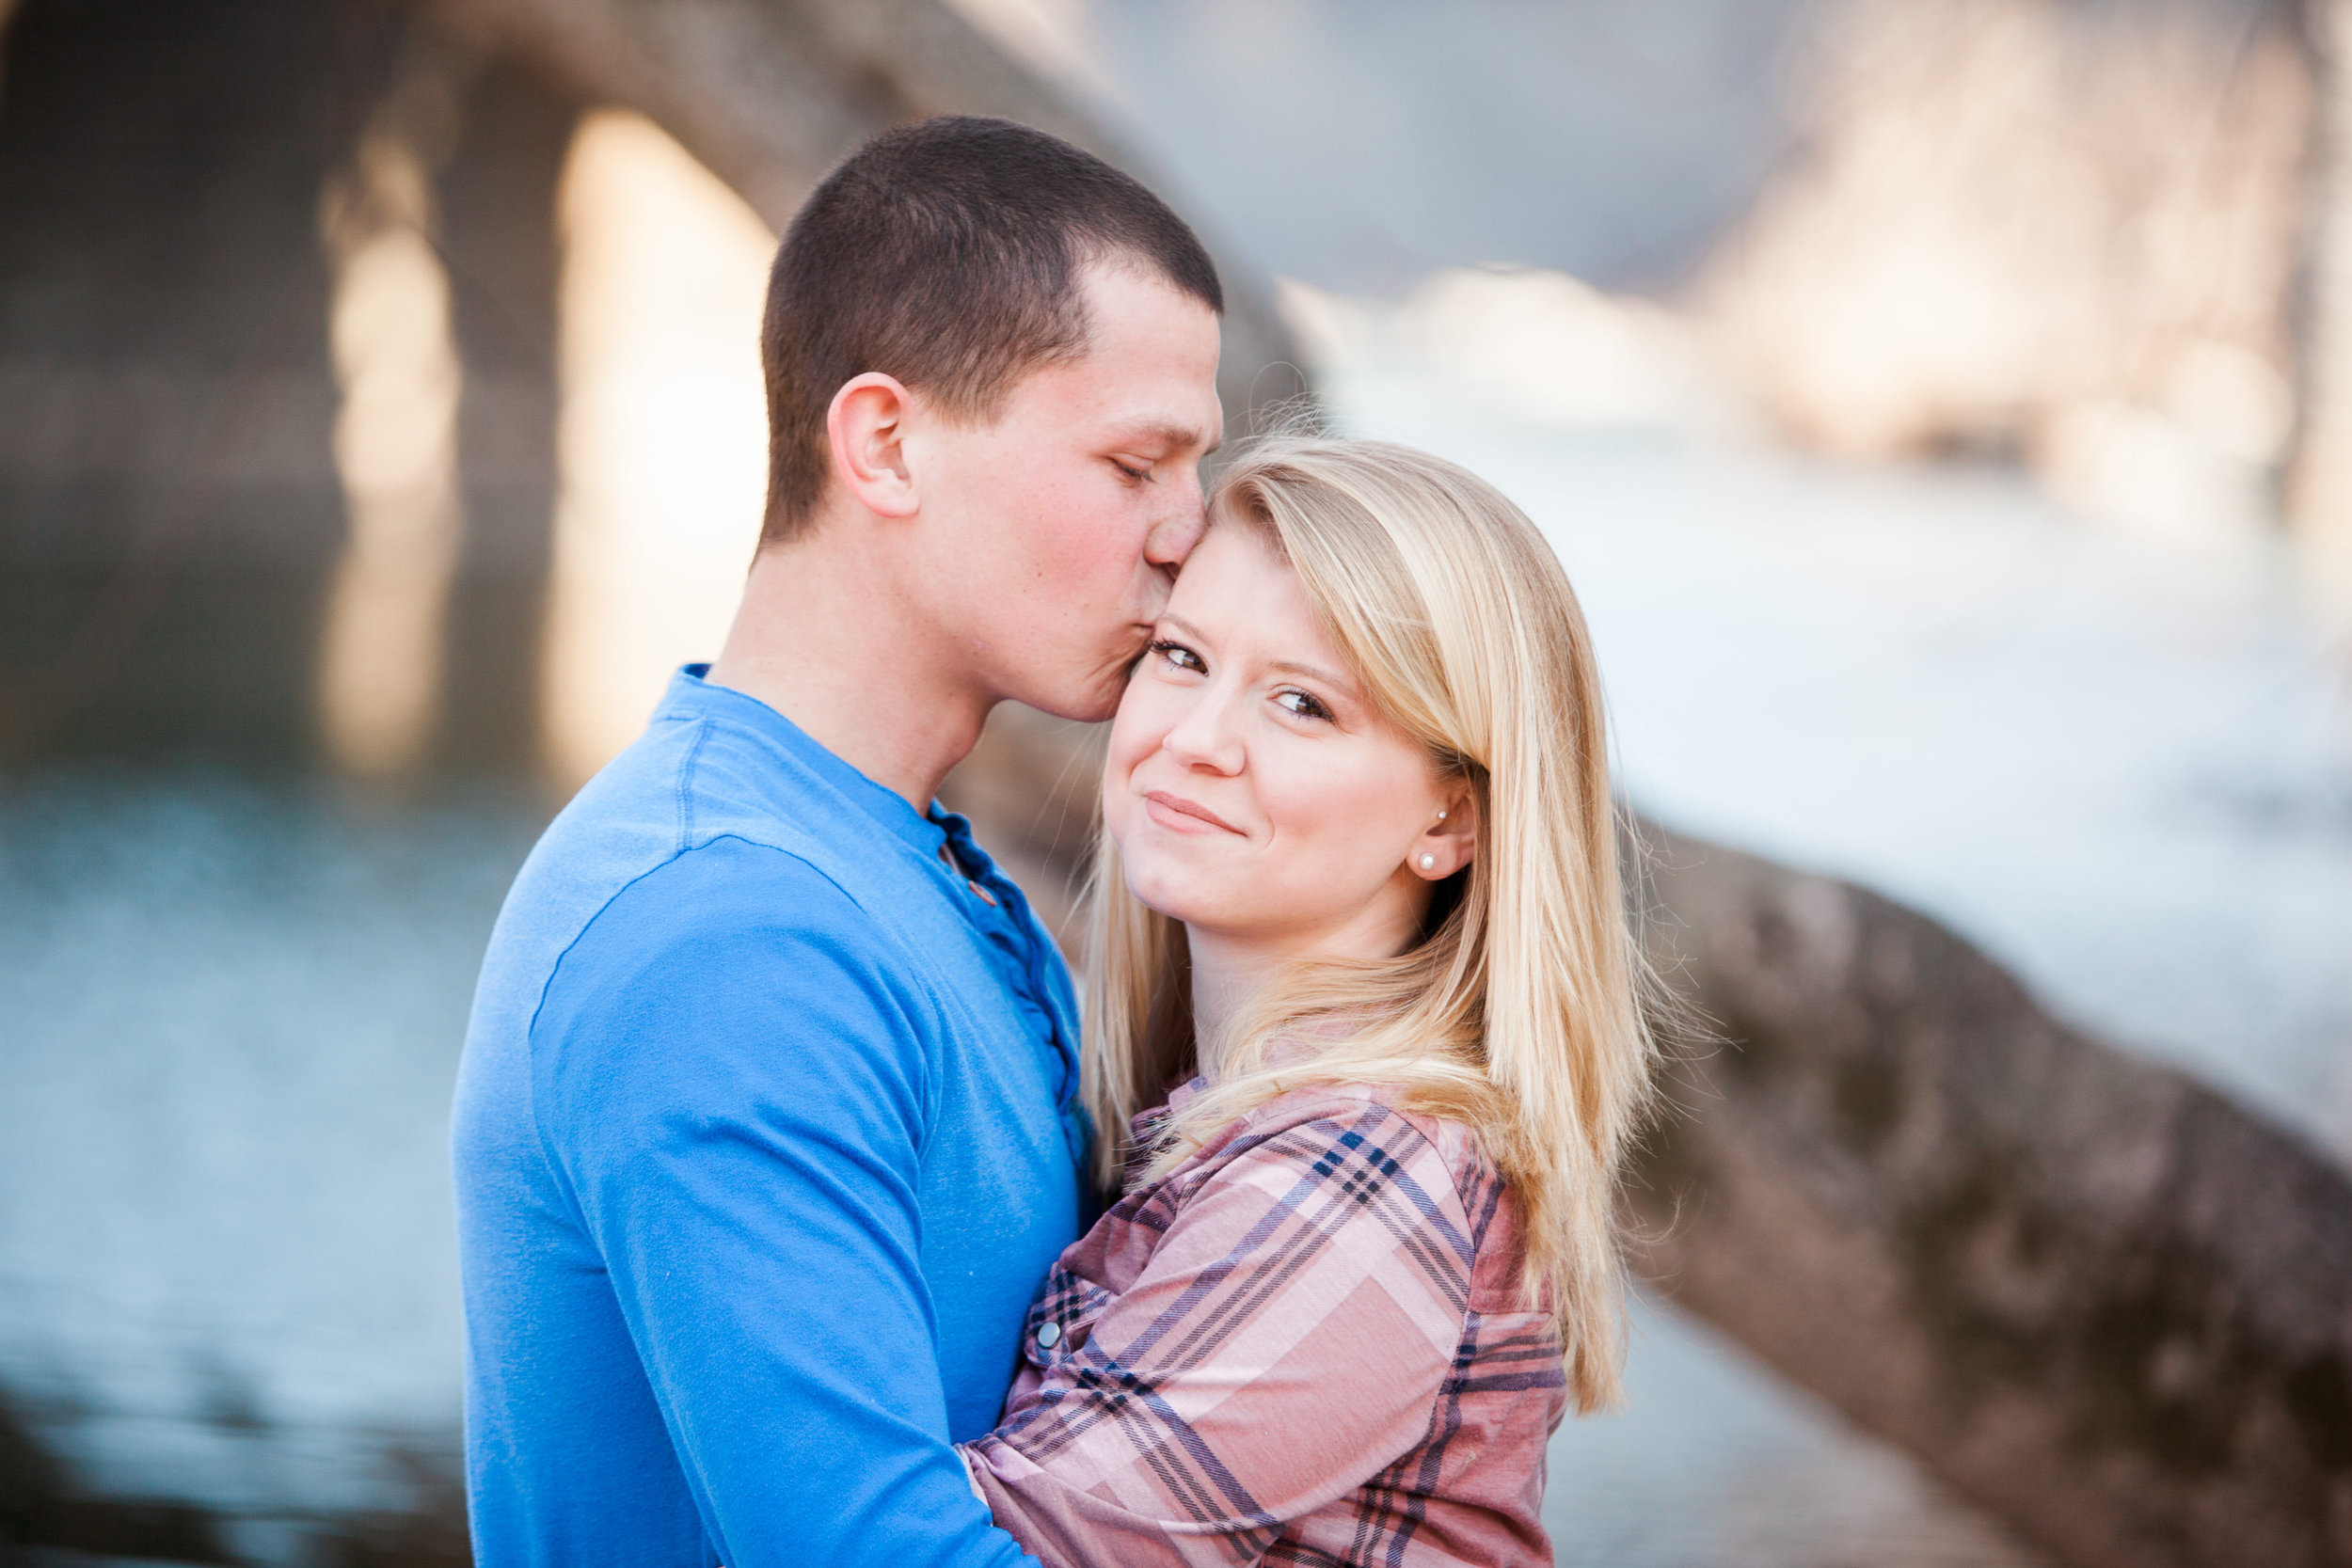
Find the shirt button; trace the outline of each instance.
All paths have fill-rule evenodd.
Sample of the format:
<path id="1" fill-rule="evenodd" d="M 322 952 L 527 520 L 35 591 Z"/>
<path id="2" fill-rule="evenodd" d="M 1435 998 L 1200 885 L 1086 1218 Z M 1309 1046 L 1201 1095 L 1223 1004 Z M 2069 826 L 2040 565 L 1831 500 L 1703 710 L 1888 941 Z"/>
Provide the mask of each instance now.
<path id="1" fill-rule="evenodd" d="M 1048 1321 L 1038 1327 L 1034 1336 L 1036 1343 L 1041 1348 L 1050 1349 L 1058 1343 L 1061 1338 L 1061 1328 L 1057 1322 Z"/>

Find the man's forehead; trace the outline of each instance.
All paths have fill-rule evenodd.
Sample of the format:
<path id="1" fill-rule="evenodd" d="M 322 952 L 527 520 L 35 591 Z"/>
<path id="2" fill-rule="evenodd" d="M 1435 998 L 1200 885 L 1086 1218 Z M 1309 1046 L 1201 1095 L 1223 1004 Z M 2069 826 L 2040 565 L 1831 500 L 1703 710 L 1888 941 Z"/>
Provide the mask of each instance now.
<path id="1" fill-rule="evenodd" d="M 1182 292 L 1167 279 L 1138 268 L 1116 264 L 1091 267 L 1082 277 L 1087 319 L 1086 345 L 1079 361 L 1111 362 L 1137 369 L 1152 363 L 1193 379 L 1204 373 L 1213 379 L 1222 345 L 1222 321 L 1205 302 Z"/>
<path id="2" fill-rule="evenodd" d="M 1050 416 L 1083 427 L 1082 439 L 1144 443 L 1167 450 L 1212 451 L 1221 441 L 1223 418 L 1215 382 L 1219 351 L 1216 318 L 1205 306 L 1153 279 L 1142 298 L 1095 302 L 1086 345 L 1076 355 L 1049 361 L 1025 376 L 1014 395 L 1052 406 Z"/>

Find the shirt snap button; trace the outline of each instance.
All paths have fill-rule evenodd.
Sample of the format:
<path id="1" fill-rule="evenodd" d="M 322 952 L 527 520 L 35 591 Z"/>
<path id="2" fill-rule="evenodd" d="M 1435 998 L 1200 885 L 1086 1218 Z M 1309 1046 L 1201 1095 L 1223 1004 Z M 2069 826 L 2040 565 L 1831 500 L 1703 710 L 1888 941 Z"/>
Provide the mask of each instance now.
<path id="1" fill-rule="evenodd" d="M 1037 1344 L 1041 1348 L 1050 1349 L 1059 1342 L 1061 1336 L 1061 1328 L 1057 1322 L 1049 1321 L 1038 1326 L 1034 1337 Z"/>

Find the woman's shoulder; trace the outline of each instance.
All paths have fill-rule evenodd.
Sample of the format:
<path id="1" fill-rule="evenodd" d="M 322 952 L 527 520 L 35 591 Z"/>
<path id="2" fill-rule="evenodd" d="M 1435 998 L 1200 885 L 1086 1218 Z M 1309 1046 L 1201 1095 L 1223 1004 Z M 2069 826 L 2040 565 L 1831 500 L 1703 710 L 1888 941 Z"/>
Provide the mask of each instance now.
<path id="1" fill-rule="evenodd" d="M 1228 1213 L 1267 1205 L 1332 1234 L 1341 1228 L 1372 1227 L 1451 1278 L 1467 1305 L 1492 1313 L 1518 1303 L 1519 1225 L 1517 1203 L 1471 1128 L 1456 1118 L 1430 1112 L 1395 1085 L 1307 1078 L 1225 1123 L 1168 1174 L 1132 1189 L 1081 1245 L 1106 1253 L 1091 1269 L 1107 1281 L 1116 1271 L 1107 1254 L 1138 1244 L 1148 1253 L 1205 1198 Z M 1179 1112 L 1204 1089 L 1200 1080 L 1177 1089 L 1158 1115 Z"/>
<path id="2" fill-rule="evenodd" d="M 1304 1078 L 1299 1084 L 1270 1096 L 1203 1138 L 1189 1164 L 1211 1165 L 1261 1149 L 1271 1140 L 1296 1130 L 1329 1124 L 1362 1136 L 1375 1131 L 1436 1147 L 1444 1132 L 1428 1118 L 1409 1115 L 1384 1085 Z M 1203 1081 L 1197 1078 L 1172 1093 L 1167 1104 L 1137 1121 L 1138 1133 L 1150 1132 L 1168 1114 L 1180 1113 L 1206 1088 Z"/>
<path id="3" fill-rule="evenodd" d="M 1335 1168 L 1359 1163 L 1375 1173 L 1392 1165 L 1461 1212 L 1461 1218 L 1484 1228 L 1482 1217 L 1502 1194 L 1499 1174 L 1470 1127 L 1415 1104 L 1399 1085 L 1313 1079 L 1272 1096 L 1205 1140 L 1189 1164 L 1200 1178 L 1235 1162 Z"/>
<path id="4" fill-rule="evenodd" d="M 1364 1133 L 1379 1129 L 1387 1137 L 1429 1147 L 1451 1165 L 1492 1167 L 1475 1133 L 1465 1122 L 1416 1103 L 1406 1086 L 1388 1084 L 1321 1080 L 1304 1082 L 1269 1099 L 1235 1121 L 1230 1130 L 1235 1136 L 1257 1137 L 1292 1128 L 1325 1122 L 1343 1123 Z"/>

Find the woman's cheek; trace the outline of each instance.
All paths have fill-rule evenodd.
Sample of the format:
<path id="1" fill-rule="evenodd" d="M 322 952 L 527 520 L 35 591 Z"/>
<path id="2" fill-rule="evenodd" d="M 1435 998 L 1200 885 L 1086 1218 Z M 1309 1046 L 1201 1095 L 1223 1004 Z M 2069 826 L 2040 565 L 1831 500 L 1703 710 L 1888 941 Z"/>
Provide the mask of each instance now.
<path id="1" fill-rule="evenodd" d="M 1135 808 L 1137 792 L 1135 771 L 1155 748 L 1146 738 L 1146 727 L 1141 715 L 1132 710 L 1136 699 L 1133 683 L 1128 695 L 1115 716 L 1105 752 L 1101 800 L 1104 828 L 1115 843 L 1123 843 L 1127 825 Z"/>
<path id="2" fill-rule="evenodd" d="M 1262 787 L 1275 795 L 1268 813 L 1284 826 L 1292 863 L 1286 869 L 1292 879 L 1332 895 L 1387 879 L 1380 847 L 1392 839 L 1398 790 L 1390 769 L 1363 766 L 1367 761 L 1333 747 L 1303 768 L 1284 768 L 1274 777 L 1262 779 Z"/>
<path id="3" fill-rule="evenodd" d="M 1105 760 L 1107 773 L 1123 777 L 1156 749 L 1171 725 L 1168 684 L 1149 665 L 1156 656 L 1147 655 L 1145 663 L 1131 673 L 1120 704 L 1113 716 Z"/>

